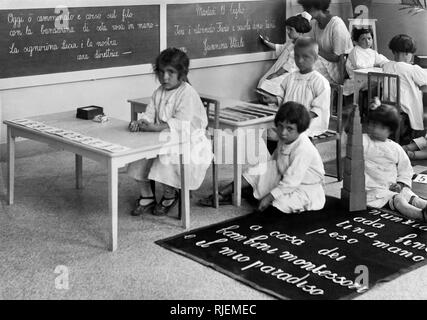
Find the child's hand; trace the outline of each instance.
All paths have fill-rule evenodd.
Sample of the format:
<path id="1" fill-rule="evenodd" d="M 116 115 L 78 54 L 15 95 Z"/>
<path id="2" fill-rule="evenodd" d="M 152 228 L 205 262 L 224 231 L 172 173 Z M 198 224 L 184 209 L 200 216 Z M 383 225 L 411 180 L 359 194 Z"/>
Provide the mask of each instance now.
<path id="1" fill-rule="evenodd" d="M 138 121 L 131 121 L 128 126 L 129 130 L 129 131 L 134 132 L 140 131 L 139 130 L 139 126 Z"/>
<path id="2" fill-rule="evenodd" d="M 262 199 L 259 204 L 257 209 L 259 212 L 263 212 L 264 211 L 270 206 L 274 199 L 274 198 L 270 193 Z"/>
<path id="3" fill-rule="evenodd" d="M 141 121 L 139 124 L 139 129 L 140 131 L 149 132 L 153 132 L 158 131 L 157 129 L 157 125 L 144 121 Z"/>
<path id="4" fill-rule="evenodd" d="M 389 188 L 389 190 L 393 192 L 400 193 L 402 190 L 403 189 L 401 185 L 397 183 L 392 184 Z"/>

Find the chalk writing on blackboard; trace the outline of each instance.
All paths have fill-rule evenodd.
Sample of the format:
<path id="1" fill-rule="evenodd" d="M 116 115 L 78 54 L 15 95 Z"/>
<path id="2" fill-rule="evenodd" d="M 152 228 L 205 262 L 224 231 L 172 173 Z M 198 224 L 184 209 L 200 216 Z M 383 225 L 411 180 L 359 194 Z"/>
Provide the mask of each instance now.
<path id="1" fill-rule="evenodd" d="M 37 9 L 17 9 L 0 11 L 0 55 L 1 61 L 7 61 L 0 66 L 0 78 L 4 78 L 29 75 L 134 65 L 147 63 L 151 63 L 160 50 L 159 28 L 160 18 L 160 9 L 158 5 L 143 5 L 139 6 L 83 7 L 69 8 L 65 7 Z"/>
<path id="2" fill-rule="evenodd" d="M 225 55 L 268 51 L 266 47 L 261 44 L 258 38 L 260 34 L 268 36 L 278 42 L 285 42 L 285 36 L 284 24 L 285 18 L 285 7 L 283 1 L 246 1 L 242 2 L 225 2 L 190 4 L 172 4 L 167 6 L 167 44 L 181 49 L 189 54 L 190 58 L 201 58 Z"/>

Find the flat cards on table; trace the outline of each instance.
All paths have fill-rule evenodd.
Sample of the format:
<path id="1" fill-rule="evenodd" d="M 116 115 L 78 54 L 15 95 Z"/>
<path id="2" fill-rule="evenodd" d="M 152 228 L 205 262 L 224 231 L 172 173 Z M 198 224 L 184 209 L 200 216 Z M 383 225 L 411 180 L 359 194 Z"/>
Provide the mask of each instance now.
<path id="1" fill-rule="evenodd" d="M 125 151 L 130 149 L 127 147 L 123 146 L 104 141 L 103 140 L 84 135 L 77 132 L 62 129 L 44 124 L 44 123 L 32 120 L 24 119 L 16 119 L 14 120 L 10 120 L 10 122 L 35 130 L 49 134 L 56 135 L 69 140 L 83 144 L 87 145 L 94 148 L 105 150 L 112 153 Z"/>

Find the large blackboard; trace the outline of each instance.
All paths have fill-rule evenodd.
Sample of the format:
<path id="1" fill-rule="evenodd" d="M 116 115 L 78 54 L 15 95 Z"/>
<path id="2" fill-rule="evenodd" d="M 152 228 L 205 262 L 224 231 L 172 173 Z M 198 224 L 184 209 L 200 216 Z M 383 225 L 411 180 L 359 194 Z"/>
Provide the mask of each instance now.
<path id="1" fill-rule="evenodd" d="M 134 65 L 152 63 L 160 49 L 160 5 L 139 5 L 135 6 L 83 7 L 3 10 L 0 11 L 0 78 L 6 78 L 64 72 Z"/>
<path id="2" fill-rule="evenodd" d="M 172 47 L 177 47 L 187 52 L 190 58 L 203 58 L 269 51 L 267 47 L 261 43 L 258 36 L 263 35 L 267 36 L 274 42 L 284 43 L 286 36 L 284 24 L 286 13 L 285 1 L 279 0 L 263 1 L 218 2 L 208 3 L 180 4 L 167 4 L 167 46 Z"/>

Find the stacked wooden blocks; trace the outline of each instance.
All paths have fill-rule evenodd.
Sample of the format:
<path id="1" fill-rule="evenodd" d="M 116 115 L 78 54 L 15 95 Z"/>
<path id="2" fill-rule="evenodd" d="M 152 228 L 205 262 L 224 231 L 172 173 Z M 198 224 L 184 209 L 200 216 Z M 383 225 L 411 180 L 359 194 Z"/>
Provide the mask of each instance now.
<path id="1" fill-rule="evenodd" d="M 341 191 L 341 198 L 346 207 L 350 212 L 366 210 L 366 194 L 365 187 L 364 164 L 363 148 L 362 129 L 360 115 L 358 106 L 354 106 L 351 116 L 350 129 L 348 133 L 348 137 L 346 149 L 346 155 L 344 165 L 344 172 L 343 187 Z"/>

